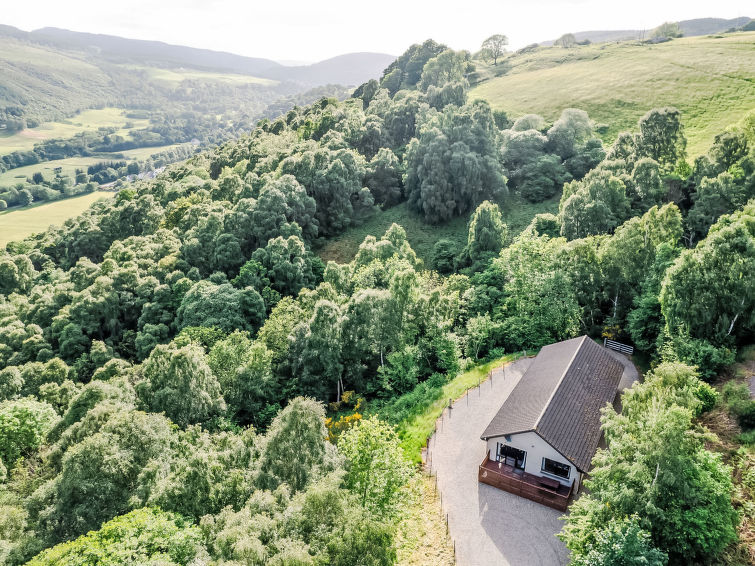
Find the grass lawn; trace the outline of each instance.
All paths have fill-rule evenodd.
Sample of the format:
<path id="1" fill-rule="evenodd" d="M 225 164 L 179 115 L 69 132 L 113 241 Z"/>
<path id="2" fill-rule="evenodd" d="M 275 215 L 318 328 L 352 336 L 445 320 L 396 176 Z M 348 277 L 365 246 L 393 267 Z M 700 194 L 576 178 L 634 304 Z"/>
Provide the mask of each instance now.
<path id="1" fill-rule="evenodd" d="M 460 397 L 468 390 L 475 387 L 486 379 L 492 369 L 511 362 L 521 357 L 521 353 L 513 353 L 480 365 L 460 374 L 435 392 L 436 398 L 431 404 L 412 413 L 397 426 L 402 447 L 408 459 L 418 465 L 421 461 L 421 452 L 427 441 L 434 431 L 435 423 L 437 419 L 448 405 L 449 399 L 455 400 Z"/>
<path id="2" fill-rule="evenodd" d="M 23 208 L 16 208 L 0 213 L 0 248 L 4 248 L 8 242 L 22 239 L 35 233 L 43 231 L 51 225 L 60 225 L 66 220 L 83 212 L 95 201 L 105 198 L 112 198 L 114 193 L 102 191 L 92 193 L 48 203 L 43 203 Z"/>
<path id="3" fill-rule="evenodd" d="M 565 107 L 585 109 L 596 122 L 609 126 L 603 140 L 610 143 L 621 130 L 635 130 L 637 121 L 652 107 L 675 106 L 682 111 L 688 142 L 688 153 L 691 158 L 706 152 L 716 134 L 742 119 L 746 113 L 755 109 L 755 31 L 715 36 L 683 38 L 656 45 L 644 45 L 634 42 L 596 44 L 568 49 L 553 47 L 541 48 L 532 53 L 510 56 L 511 70 L 504 76 L 494 77 L 499 71 L 477 63 L 480 82 L 470 93 L 470 98 L 488 99 L 493 108 L 505 110 L 512 118 L 534 112 L 554 121 Z"/>
<path id="4" fill-rule="evenodd" d="M 467 244 L 469 216 L 459 217 L 447 223 L 436 225 L 425 223 L 421 216 L 410 210 L 406 202 L 384 211 L 379 211 L 368 219 L 364 224 L 351 228 L 341 235 L 328 240 L 316 253 L 326 262 L 330 260 L 340 263 L 347 263 L 352 260 L 366 236 L 371 235 L 380 238 L 393 223 L 399 224 L 406 230 L 409 243 L 421 259 L 429 267 L 434 245 L 439 239 L 449 239 L 457 243 L 460 248 Z M 536 214 L 548 212 L 557 213 L 560 195 L 542 203 L 532 204 L 517 195 L 510 195 L 502 206 L 502 214 L 512 237 L 516 235 L 526 228 Z"/>
<path id="5" fill-rule="evenodd" d="M 15 151 L 27 151 L 33 149 L 34 144 L 46 139 L 61 138 L 69 138 L 78 133 L 85 131 L 94 131 L 101 127 L 117 127 L 119 135 L 128 135 L 130 129 L 124 128 L 128 122 L 133 129 L 145 128 L 150 122 L 146 119 L 135 119 L 127 118 L 122 108 L 104 108 L 98 109 L 86 110 L 64 121 L 43 123 L 38 127 L 24 130 L 10 135 L 4 132 L 0 132 L 0 155 L 11 153 Z"/>

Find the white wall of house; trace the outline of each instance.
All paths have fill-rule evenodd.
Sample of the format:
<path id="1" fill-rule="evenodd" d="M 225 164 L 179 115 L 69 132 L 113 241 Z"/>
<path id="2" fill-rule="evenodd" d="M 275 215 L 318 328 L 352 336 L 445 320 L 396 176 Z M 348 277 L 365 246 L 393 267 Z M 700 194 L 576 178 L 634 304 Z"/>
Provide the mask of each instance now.
<path id="1" fill-rule="evenodd" d="M 490 460 L 495 461 L 497 452 L 498 444 L 505 444 L 526 452 L 525 466 L 524 471 L 534 475 L 548 477 L 559 481 L 565 485 L 570 485 L 574 480 L 574 492 L 578 491 L 581 475 L 574 465 L 570 462 L 535 432 L 525 432 L 508 436 L 510 440 L 503 436 L 488 439 L 487 444 L 488 453 Z M 542 471 L 543 457 L 570 466 L 570 474 L 568 480 Z"/>

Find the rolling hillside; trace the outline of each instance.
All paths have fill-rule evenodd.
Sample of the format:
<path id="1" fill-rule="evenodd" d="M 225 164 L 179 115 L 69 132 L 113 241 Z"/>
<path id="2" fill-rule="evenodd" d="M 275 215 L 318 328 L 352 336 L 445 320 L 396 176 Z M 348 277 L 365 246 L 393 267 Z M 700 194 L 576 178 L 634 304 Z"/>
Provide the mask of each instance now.
<path id="1" fill-rule="evenodd" d="M 689 155 L 693 157 L 705 152 L 718 132 L 742 119 L 747 112 L 755 108 L 755 32 L 745 32 L 716 37 L 683 38 L 657 45 L 640 44 L 635 42 L 581 46 L 571 49 L 541 47 L 530 53 L 511 55 L 506 61 L 512 66 L 506 75 L 495 77 L 496 69 L 480 64 L 478 71 L 479 81 L 469 96 L 488 100 L 495 109 L 505 110 L 512 118 L 531 112 L 553 121 L 565 107 L 585 109 L 598 124 L 606 124 L 602 134 L 605 141 L 610 143 L 620 131 L 632 129 L 643 114 L 653 107 L 675 106 L 683 112 Z"/>
<path id="2" fill-rule="evenodd" d="M 748 16 L 729 19 L 717 18 L 701 18 L 681 21 L 677 22 L 684 37 L 688 37 L 721 33 L 740 28 L 752 20 Z M 588 40 L 593 43 L 616 41 L 633 40 L 643 37 L 648 37 L 650 30 L 627 29 L 623 30 L 597 30 L 574 32 L 576 41 L 583 41 Z M 544 46 L 553 45 L 554 39 L 540 43 Z"/>

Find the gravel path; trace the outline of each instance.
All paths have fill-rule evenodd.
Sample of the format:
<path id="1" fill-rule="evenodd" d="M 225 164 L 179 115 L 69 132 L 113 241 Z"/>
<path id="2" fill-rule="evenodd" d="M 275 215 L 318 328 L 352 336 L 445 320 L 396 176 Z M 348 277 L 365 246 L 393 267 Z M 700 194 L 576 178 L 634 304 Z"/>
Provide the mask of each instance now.
<path id="1" fill-rule="evenodd" d="M 457 563 L 461 566 L 556 566 L 568 564 L 568 551 L 555 534 L 561 530 L 560 512 L 531 501 L 478 482 L 477 477 L 478 467 L 485 455 L 486 445 L 479 437 L 531 363 L 531 358 L 519 359 L 504 369 L 494 371 L 493 379 L 470 391 L 445 411 L 437 423 L 437 432 L 430 441 L 426 462 L 437 478 L 443 509 L 448 515 L 450 533 L 456 545 Z M 620 385 L 622 389 L 629 386 L 637 377 L 637 372 L 630 360 L 620 354 L 615 356 L 626 367 Z"/>
<path id="2" fill-rule="evenodd" d="M 496 371 L 492 379 L 471 390 L 446 411 L 438 422 L 438 431 L 431 440 L 428 461 L 437 477 L 443 508 L 448 515 L 450 533 L 456 544 L 457 562 L 460 566 L 494 565 L 499 566 L 555 566 L 567 563 L 568 554 L 564 546 L 554 535 L 561 529 L 560 512 L 478 482 L 477 477 L 478 467 L 485 455 L 485 443 L 479 438 L 482 432 L 533 360 L 525 357 L 506 367 L 504 372 Z"/>

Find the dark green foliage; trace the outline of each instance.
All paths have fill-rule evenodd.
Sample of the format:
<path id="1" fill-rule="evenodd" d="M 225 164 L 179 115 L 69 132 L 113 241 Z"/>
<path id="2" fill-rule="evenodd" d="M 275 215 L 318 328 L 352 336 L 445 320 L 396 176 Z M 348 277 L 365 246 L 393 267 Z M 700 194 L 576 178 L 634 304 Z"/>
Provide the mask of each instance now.
<path id="1" fill-rule="evenodd" d="M 636 140 L 635 150 L 638 157 L 648 157 L 653 159 L 661 165 L 667 171 L 673 169 L 679 160 L 686 156 L 686 140 L 684 136 L 681 118 L 681 112 L 675 108 L 670 107 L 651 110 L 639 121 L 640 132 Z"/>
<path id="2" fill-rule="evenodd" d="M 449 107 L 435 117 L 422 132 L 418 140 L 411 142 L 407 150 L 407 172 L 404 180 L 410 205 L 429 221 L 435 223 L 447 220 L 467 212 L 482 200 L 489 199 L 497 201 L 506 195 L 506 182 L 502 173 L 495 144 L 497 132 L 489 106 L 483 102 L 475 102 L 458 109 Z"/>
<path id="3" fill-rule="evenodd" d="M 252 288 L 237 290 L 229 283 L 215 284 L 206 280 L 202 280 L 193 285 L 183 298 L 177 312 L 179 329 L 198 326 L 213 327 L 227 332 L 235 329 L 252 330 L 259 327 L 264 318 L 265 308 L 262 298 L 258 292 Z"/>
<path id="4" fill-rule="evenodd" d="M 431 267 L 443 275 L 452 274 L 455 270 L 455 266 L 456 258 L 459 253 L 458 245 L 451 240 L 446 239 L 442 239 L 437 241 L 434 246 Z"/>

